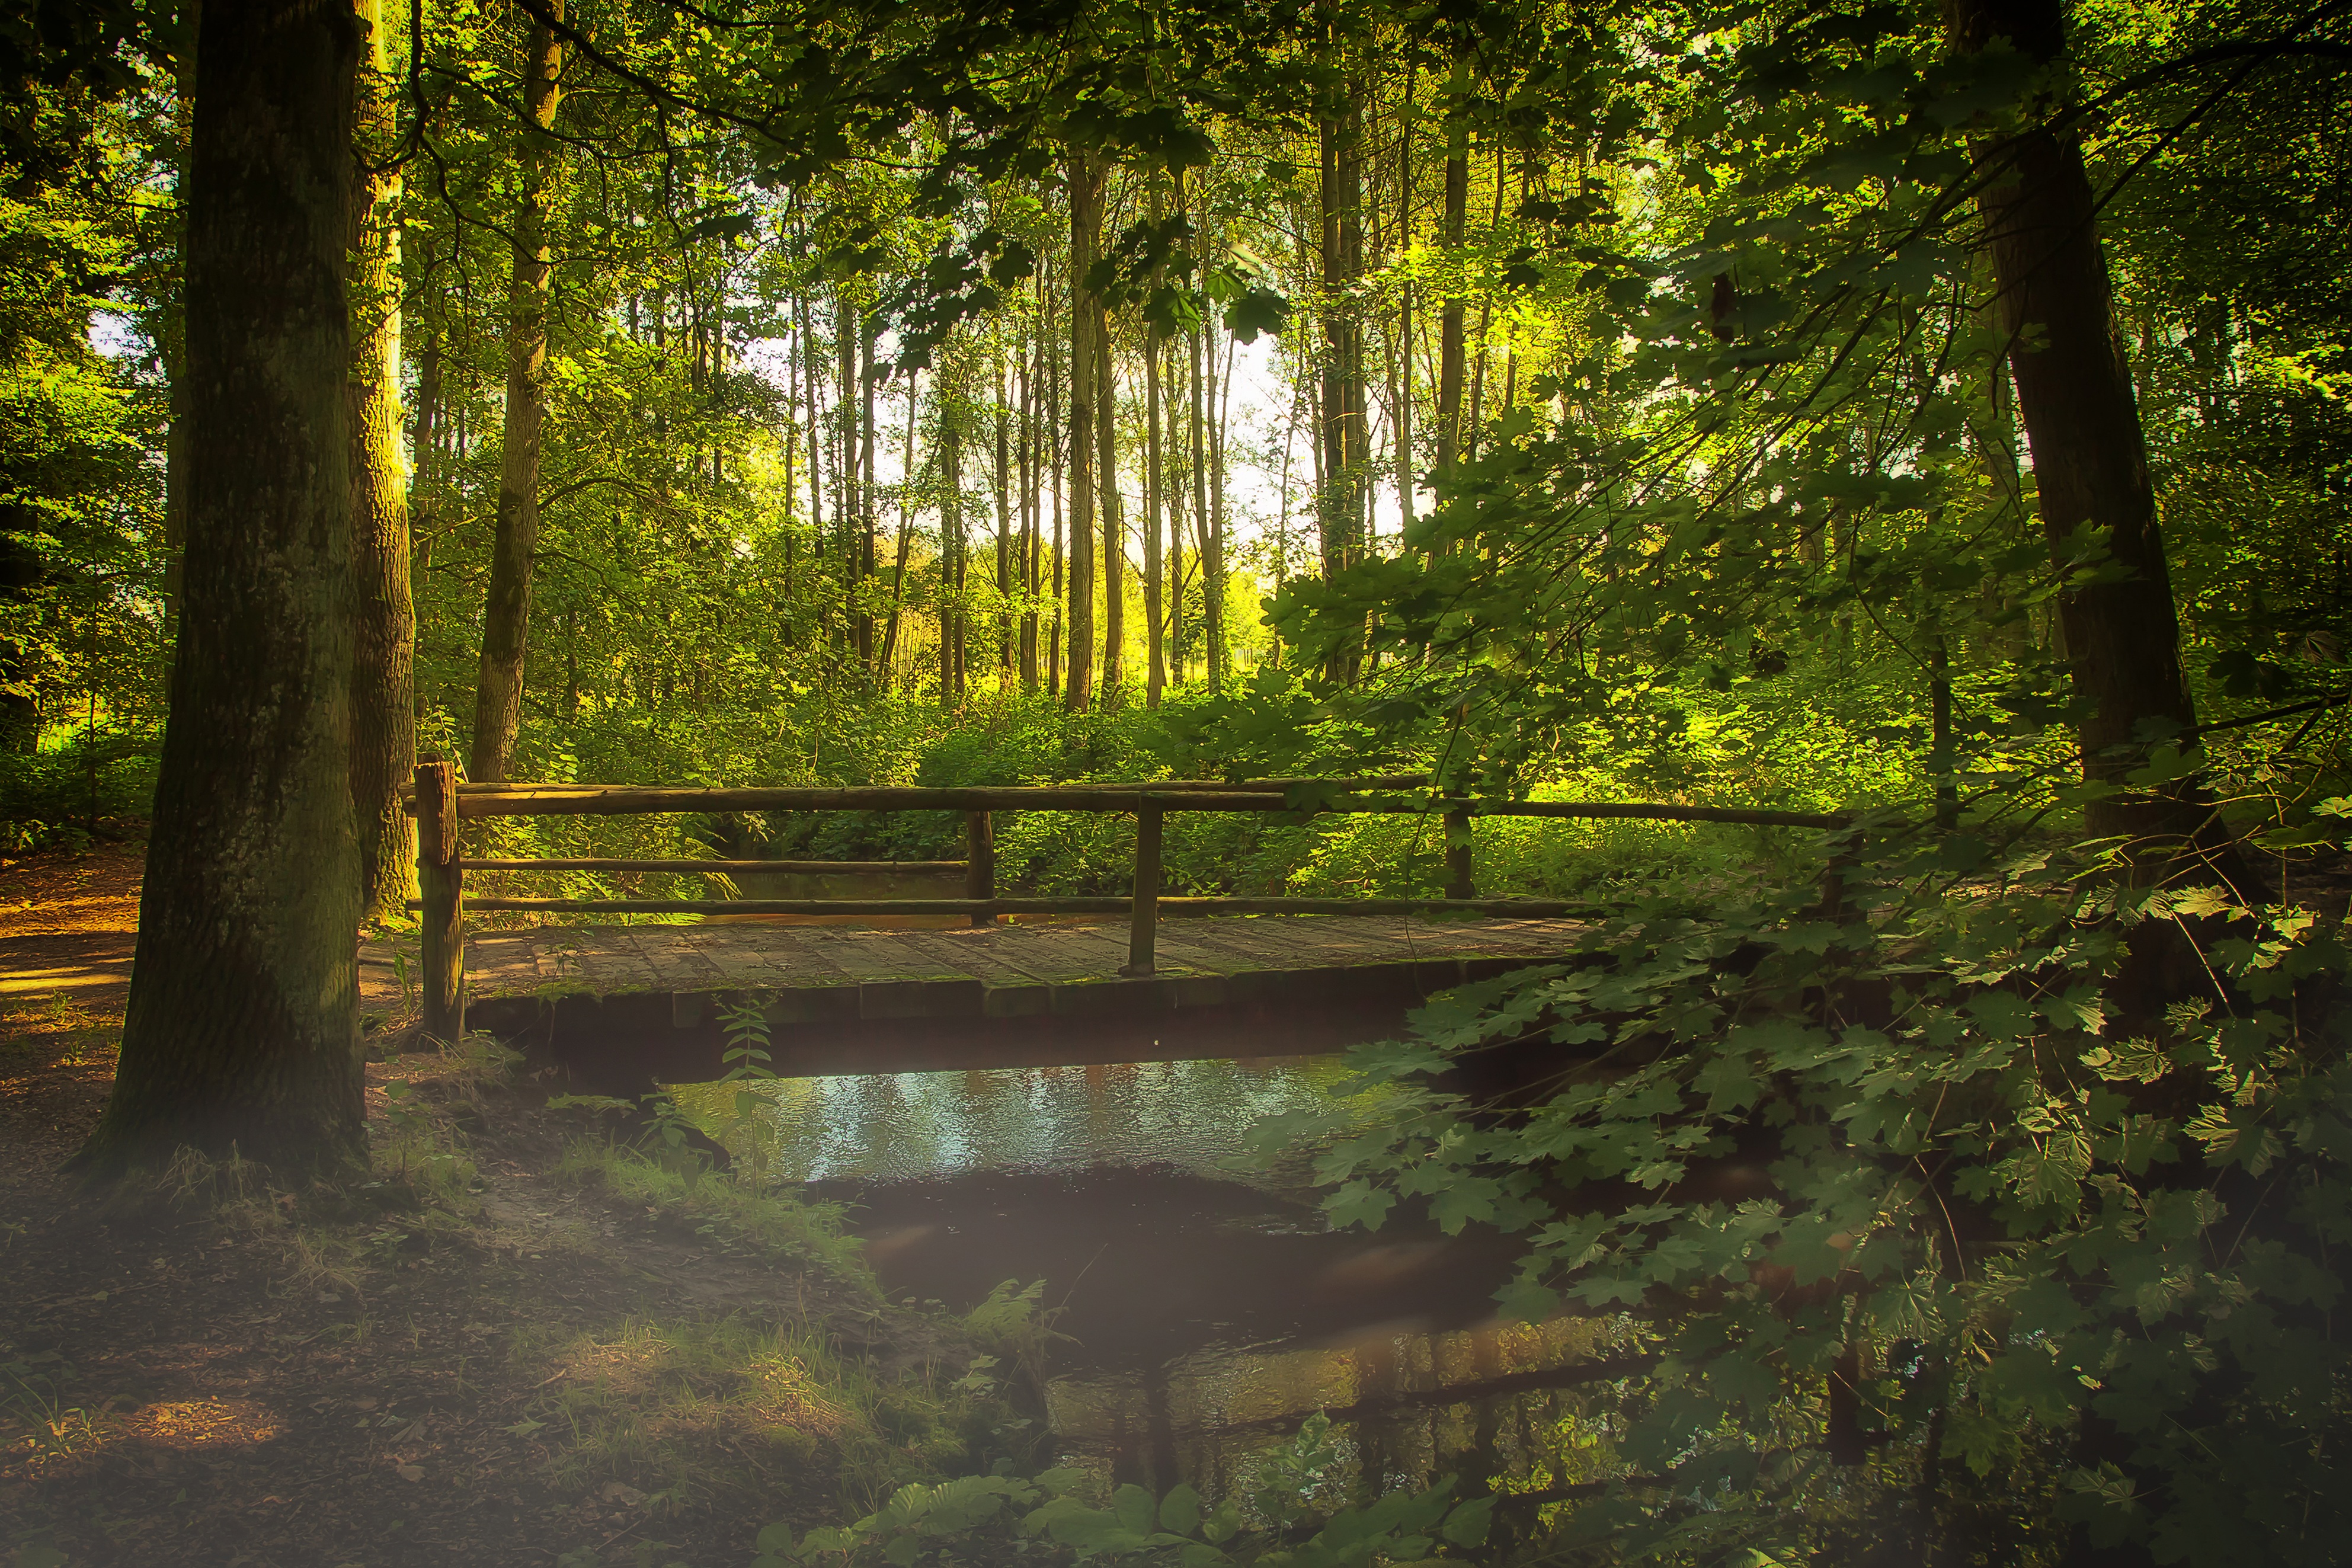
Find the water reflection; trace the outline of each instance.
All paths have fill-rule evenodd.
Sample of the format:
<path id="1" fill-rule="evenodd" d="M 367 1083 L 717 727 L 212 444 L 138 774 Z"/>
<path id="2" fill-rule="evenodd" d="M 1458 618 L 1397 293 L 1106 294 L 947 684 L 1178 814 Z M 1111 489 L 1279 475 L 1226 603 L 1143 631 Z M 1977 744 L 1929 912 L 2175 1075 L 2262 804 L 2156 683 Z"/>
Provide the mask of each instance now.
<path id="1" fill-rule="evenodd" d="M 1546 1483 L 1588 1438 L 1576 1420 L 1576 1385 L 1608 1367 L 1617 1327 L 1596 1319 L 1509 1326 L 1496 1321 L 1493 1297 L 1518 1253 L 1513 1238 L 1391 1225 L 1381 1233 L 1332 1232 L 1289 1180 L 1251 1167 L 1244 1132 L 1260 1116 L 1297 1110 L 1371 1110 L 1335 1098 L 1345 1069 L 1335 1057 L 776 1080 L 757 1084 L 739 1116 L 738 1085 L 686 1086 L 676 1092 L 689 1114 L 782 1177 L 850 1201 L 875 1273 L 892 1295 L 969 1310 L 1002 1280 L 1044 1279 L 1063 1344 L 1045 1391 L 1046 1413 L 1064 1461 L 1162 1489 L 1182 1478 L 1214 1494 L 1245 1483 L 1257 1453 L 1288 1439 L 1310 1412 L 1332 1412 L 1349 1479 L 1413 1485 L 1443 1472 Z"/>
<path id="2" fill-rule="evenodd" d="M 1103 1168 L 1164 1169 L 1207 1176 L 1234 1175 L 1245 1129 L 1261 1117 L 1286 1110 L 1328 1108 L 1345 1070 L 1337 1056 L 770 1079 L 748 1086 L 766 1100 L 759 1141 L 777 1176 L 787 1181 L 881 1183 L 932 1181 L 982 1172 L 1068 1173 Z M 707 1124 L 733 1125 L 736 1086 L 701 1084 L 675 1090 L 685 1110 Z M 730 1135 L 739 1143 L 750 1129 L 736 1128 Z"/>

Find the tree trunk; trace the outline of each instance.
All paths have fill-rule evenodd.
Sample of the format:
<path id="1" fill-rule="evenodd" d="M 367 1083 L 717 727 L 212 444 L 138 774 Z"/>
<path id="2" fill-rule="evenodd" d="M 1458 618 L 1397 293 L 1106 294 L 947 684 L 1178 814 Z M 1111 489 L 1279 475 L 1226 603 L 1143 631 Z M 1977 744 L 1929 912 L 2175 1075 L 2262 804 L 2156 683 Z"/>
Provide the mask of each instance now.
<path id="1" fill-rule="evenodd" d="M 1322 553 L 1327 578 L 1338 575 L 1358 558 L 1366 433 L 1360 321 L 1351 290 L 1361 271 L 1360 111 L 1352 99 L 1335 107 L 1319 121 L 1321 170 L 1319 184 L 1321 309 L 1325 343 L 1321 431 L 1323 489 L 1320 502 Z M 1360 665 L 1360 651 L 1352 638 L 1337 652 L 1329 674 L 1337 679 L 1353 679 Z"/>
<path id="2" fill-rule="evenodd" d="M 1201 559 L 1203 607 L 1202 620 L 1209 679 L 1213 691 L 1223 685 L 1229 668 L 1229 652 L 1225 617 L 1226 569 L 1225 559 L 1224 474 L 1226 423 L 1231 394 L 1230 357 L 1223 375 L 1217 373 L 1214 338 L 1211 337 L 1205 360 L 1210 410 L 1208 467 L 1208 528 Z M 1227 353 L 1230 356 L 1233 340 L 1228 335 Z"/>
<path id="3" fill-rule="evenodd" d="M 1070 510 L 1067 567 L 1067 679 L 1063 700 L 1069 712 L 1083 712 L 1092 704 L 1094 674 L 1093 552 L 1096 519 L 1096 430 L 1100 311 L 1087 278 L 1099 245 L 1104 171 L 1091 153 L 1074 154 L 1067 165 L 1070 216 L 1071 361 L 1069 410 Z"/>
<path id="4" fill-rule="evenodd" d="M 1038 437 L 1037 369 L 1043 342 L 1024 357 L 1021 377 L 1021 444 L 1022 530 L 1020 571 L 1023 595 L 1018 638 L 1021 683 L 1024 691 L 1034 693 L 1041 682 L 1039 654 L 1039 611 L 1042 543 L 1041 468 Z"/>
<path id="5" fill-rule="evenodd" d="M 1412 356 L 1413 323 L 1413 294 L 1409 273 L 1400 288 L 1397 351 L 1400 362 L 1392 430 L 1400 514 L 1401 544 L 1413 531 L 1416 479 L 1412 447 L 1413 403 Z M 1394 250 L 1401 261 L 1409 257 L 1412 247 L 1412 161 L 1413 65 L 1408 60 L 1399 119 L 1398 149 L 1399 167 Z"/>
<path id="6" fill-rule="evenodd" d="M 352 574 L 355 598 L 352 784 L 361 848 L 362 904 L 371 920 L 402 915 L 415 889 L 414 832 L 395 792 L 413 777 L 415 763 L 413 673 L 415 635 L 407 484 L 402 458 L 400 234 L 391 208 L 401 190 L 398 173 L 370 174 L 355 167 L 352 250 L 353 367 L 348 386 L 352 439 Z M 387 156 L 396 139 L 395 81 L 385 70 L 380 0 L 358 0 L 354 9 L 365 40 L 356 100 L 362 147 L 372 158 Z"/>
<path id="7" fill-rule="evenodd" d="M 468 776 L 477 783 L 506 779 L 519 730 L 525 670 L 547 375 L 548 312 L 551 260 L 546 235 L 551 142 L 544 132 L 552 126 L 562 94 L 562 47 L 545 24 L 534 22 L 529 30 L 522 64 L 527 126 L 519 143 L 520 191 L 513 221 L 507 336 L 507 384 L 501 473 Z M 562 18 L 564 0 L 551 0 L 554 17 Z"/>
<path id="8" fill-rule="evenodd" d="M 1097 425 L 1098 493 L 1101 519 L 1104 647 L 1100 685 L 1105 700 L 1114 707 L 1121 700 L 1124 678 L 1124 539 L 1123 500 L 1118 480 L 1116 401 L 1117 384 L 1107 313 L 1097 311 L 1095 341 L 1097 346 Z"/>
<path id="9" fill-rule="evenodd" d="M 1001 338 L 994 365 L 995 382 L 993 463 L 992 478 L 996 521 L 994 574 L 996 598 L 992 637 L 1000 692 L 1010 686 L 1013 674 L 1012 628 L 1008 609 L 1013 600 L 1013 532 L 1010 471 L 1012 416 Z"/>
<path id="10" fill-rule="evenodd" d="M 961 512 L 961 439 L 955 419 L 958 410 L 951 406 L 941 409 L 946 420 L 940 448 L 944 487 L 941 503 L 940 604 L 940 677 L 943 706 L 960 703 L 963 696 L 964 637 L 961 595 L 965 581 L 963 526 Z"/>
<path id="11" fill-rule="evenodd" d="M 856 335 L 857 370 L 856 383 L 857 441 L 859 473 L 856 542 L 861 580 L 868 584 L 877 575 L 877 526 L 876 470 L 877 447 L 873 355 L 877 328 L 861 316 Z M 876 668 L 873 616 L 861 608 L 857 620 L 858 654 L 869 678 L 887 675 L 887 657 L 882 660 L 883 668 Z"/>
<path id="12" fill-rule="evenodd" d="M 2000 173 L 1980 201 L 2020 412 L 2035 471 L 2044 532 L 2061 559 L 2084 528 L 2103 531 L 2112 561 L 2127 575 L 2064 593 L 2060 616 L 2074 686 L 2086 709 L 2079 728 L 2082 769 L 2086 781 L 2119 783 L 2139 763 L 2143 724 L 2177 733 L 2193 728 L 2196 716 L 2181 668 L 2178 623 L 2129 366 L 2115 316 L 2109 275 L 2096 225 L 2096 201 L 2075 139 L 2037 125 L 1983 153 Z M 1957 0 L 1950 17 L 1958 47 L 1974 51 L 2002 37 L 2038 60 L 2053 61 L 2064 52 L 2063 13 L 2058 0 Z M 2086 806 L 2085 826 L 2094 836 L 2170 841 L 2153 857 L 2159 864 L 2208 819 L 2210 805 L 2191 791 L 2152 796 L 2124 794 Z"/>
<path id="13" fill-rule="evenodd" d="M 886 685 L 891 679 L 904 603 L 905 578 L 910 553 L 912 535 L 912 503 L 916 484 L 916 448 L 918 408 L 916 374 L 909 371 L 907 432 L 899 488 L 900 515 L 895 550 L 891 598 L 878 672 Z"/>
<path id="14" fill-rule="evenodd" d="M 1146 385 L 1144 479 L 1143 600 L 1146 620 L 1147 706 L 1159 708 L 1167 684 L 1162 557 L 1164 482 L 1162 440 L 1163 406 L 1160 370 L 1162 338 L 1156 329 L 1147 325 L 1143 353 Z M 1150 219 L 1157 226 L 1161 217 L 1159 189 L 1154 184 Z"/>
<path id="15" fill-rule="evenodd" d="M 363 1169 L 367 1157 L 357 1025 L 355 933 L 361 913 L 358 847 L 351 803 L 350 317 L 344 266 L 352 234 L 353 98 L 360 37 L 349 9 L 278 5 L 206 6 L 191 163 L 186 252 L 189 421 L 186 552 L 179 632 L 123 1041 L 111 1097 L 77 1164 L 103 1174 L 163 1161 L 183 1144 L 301 1172 Z"/>

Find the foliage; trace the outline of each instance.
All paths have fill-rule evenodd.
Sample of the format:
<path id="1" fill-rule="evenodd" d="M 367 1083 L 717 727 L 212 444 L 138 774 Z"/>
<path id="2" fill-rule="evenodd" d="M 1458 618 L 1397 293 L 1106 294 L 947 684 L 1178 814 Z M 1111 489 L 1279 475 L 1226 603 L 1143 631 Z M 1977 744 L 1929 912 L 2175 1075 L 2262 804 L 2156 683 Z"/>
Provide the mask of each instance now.
<path id="1" fill-rule="evenodd" d="M 2340 924 L 2291 906 L 2245 907 L 2213 887 L 2131 888 L 2094 857 L 1965 835 L 1929 840 L 1894 831 L 1857 847 L 1874 876 L 1833 916 L 1802 887 L 1686 910 L 1635 910 L 1594 930 L 1573 960 L 1468 988 L 1425 1009 L 1412 1038 L 1355 1052 L 1360 1074 L 1405 1095 L 1386 1124 L 1333 1142 L 1318 1164 L 1333 1221 L 1378 1226 L 1400 1203 L 1420 1205 L 1447 1231 L 1484 1223 L 1524 1233 L 1529 1248 L 1504 1303 L 1529 1320 L 1563 1310 L 1633 1313 L 1660 1359 L 1623 1410 L 1613 1475 L 1566 1519 L 1568 1542 L 1693 1562 L 1725 1551 L 1843 1552 L 1867 1539 L 1959 1540 L 2042 1497 L 2091 1537 L 2192 1563 L 2328 1562 L 2343 1526 L 2326 1475 L 2352 1419 L 2334 1334 L 2352 1128 L 2352 1068 L 2339 994 L 2348 961 Z"/>
<path id="2" fill-rule="evenodd" d="M 773 1523 L 761 1531 L 752 1568 L 859 1568 L 877 1563 L 907 1568 L 928 1558 L 946 1562 L 986 1547 L 1016 1550 L 1050 1542 L 1083 1561 L 1141 1558 L 1202 1568 L 1235 1563 L 1328 1568 L 1429 1560 L 1484 1544 L 1492 1500 L 1455 1503 L 1449 1480 L 1418 1492 L 1394 1492 L 1364 1508 L 1319 1509 L 1309 1498 L 1337 1457 L 1328 1441 L 1328 1420 L 1318 1415 L 1262 1466 L 1248 1499 L 1251 1516 L 1235 1499 L 1210 1507 L 1191 1485 L 1179 1485 L 1159 1499 L 1133 1483 L 1118 1487 L 1105 1508 L 1081 1496 L 1090 1479 L 1076 1469 L 1048 1469 L 1031 1480 L 1003 1472 L 900 1489 L 880 1510 L 849 1525 L 814 1529 L 795 1542 L 789 1527 Z"/>

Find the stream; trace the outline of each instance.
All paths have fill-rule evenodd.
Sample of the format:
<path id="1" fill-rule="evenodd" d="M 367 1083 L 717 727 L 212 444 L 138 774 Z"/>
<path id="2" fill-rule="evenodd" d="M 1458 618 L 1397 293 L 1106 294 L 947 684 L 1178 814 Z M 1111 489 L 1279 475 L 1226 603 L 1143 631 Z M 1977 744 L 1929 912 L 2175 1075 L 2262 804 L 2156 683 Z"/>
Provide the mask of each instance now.
<path id="1" fill-rule="evenodd" d="M 1540 1386 L 1612 1352 L 1610 1322 L 1568 1317 L 1538 1326 L 1499 1322 L 1492 1298 L 1517 1254 L 1511 1238 L 1390 1222 L 1381 1232 L 1330 1231 L 1308 1195 L 1251 1166 L 1243 1133 L 1261 1115 L 1328 1104 L 1346 1070 L 1336 1057 L 1291 1058 L 765 1080 L 762 1149 L 777 1177 L 852 1206 L 850 1223 L 891 1298 L 968 1313 L 1005 1281 L 1038 1282 L 1056 1335 L 1044 1362 L 1045 1414 L 1060 1462 L 1161 1490 L 1184 1479 L 1213 1498 L 1245 1486 L 1265 1450 L 1287 1442 L 1314 1411 L 1334 1412 L 1332 1487 L 1418 1485 L 1448 1472 L 1539 1487 L 1570 1479 L 1584 1438 L 1577 1388 Z M 735 1085 L 681 1086 L 680 1105 L 714 1130 L 731 1118 Z"/>

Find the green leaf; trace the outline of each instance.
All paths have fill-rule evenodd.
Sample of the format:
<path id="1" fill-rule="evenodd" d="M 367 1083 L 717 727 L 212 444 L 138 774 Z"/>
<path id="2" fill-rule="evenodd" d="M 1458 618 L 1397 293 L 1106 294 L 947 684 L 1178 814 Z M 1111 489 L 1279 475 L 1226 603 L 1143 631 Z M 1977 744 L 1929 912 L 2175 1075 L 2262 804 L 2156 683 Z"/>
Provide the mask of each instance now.
<path id="1" fill-rule="evenodd" d="M 1180 1484 L 1161 1499 L 1159 1509 L 1159 1525 L 1161 1530 L 1182 1535 L 1192 1535 L 1199 1528 L 1202 1521 L 1201 1500 L 1198 1493 L 1189 1485 Z"/>
<path id="2" fill-rule="evenodd" d="M 1360 1178 L 1350 1182 L 1323 1201 L 1322 1209 L 1335 1226 L 1360 1226 L 1369 1230 L 1379 1230 L 1395 1201 L 1389 1193 L 1374 1186 L 1370 1181 Z"/>

